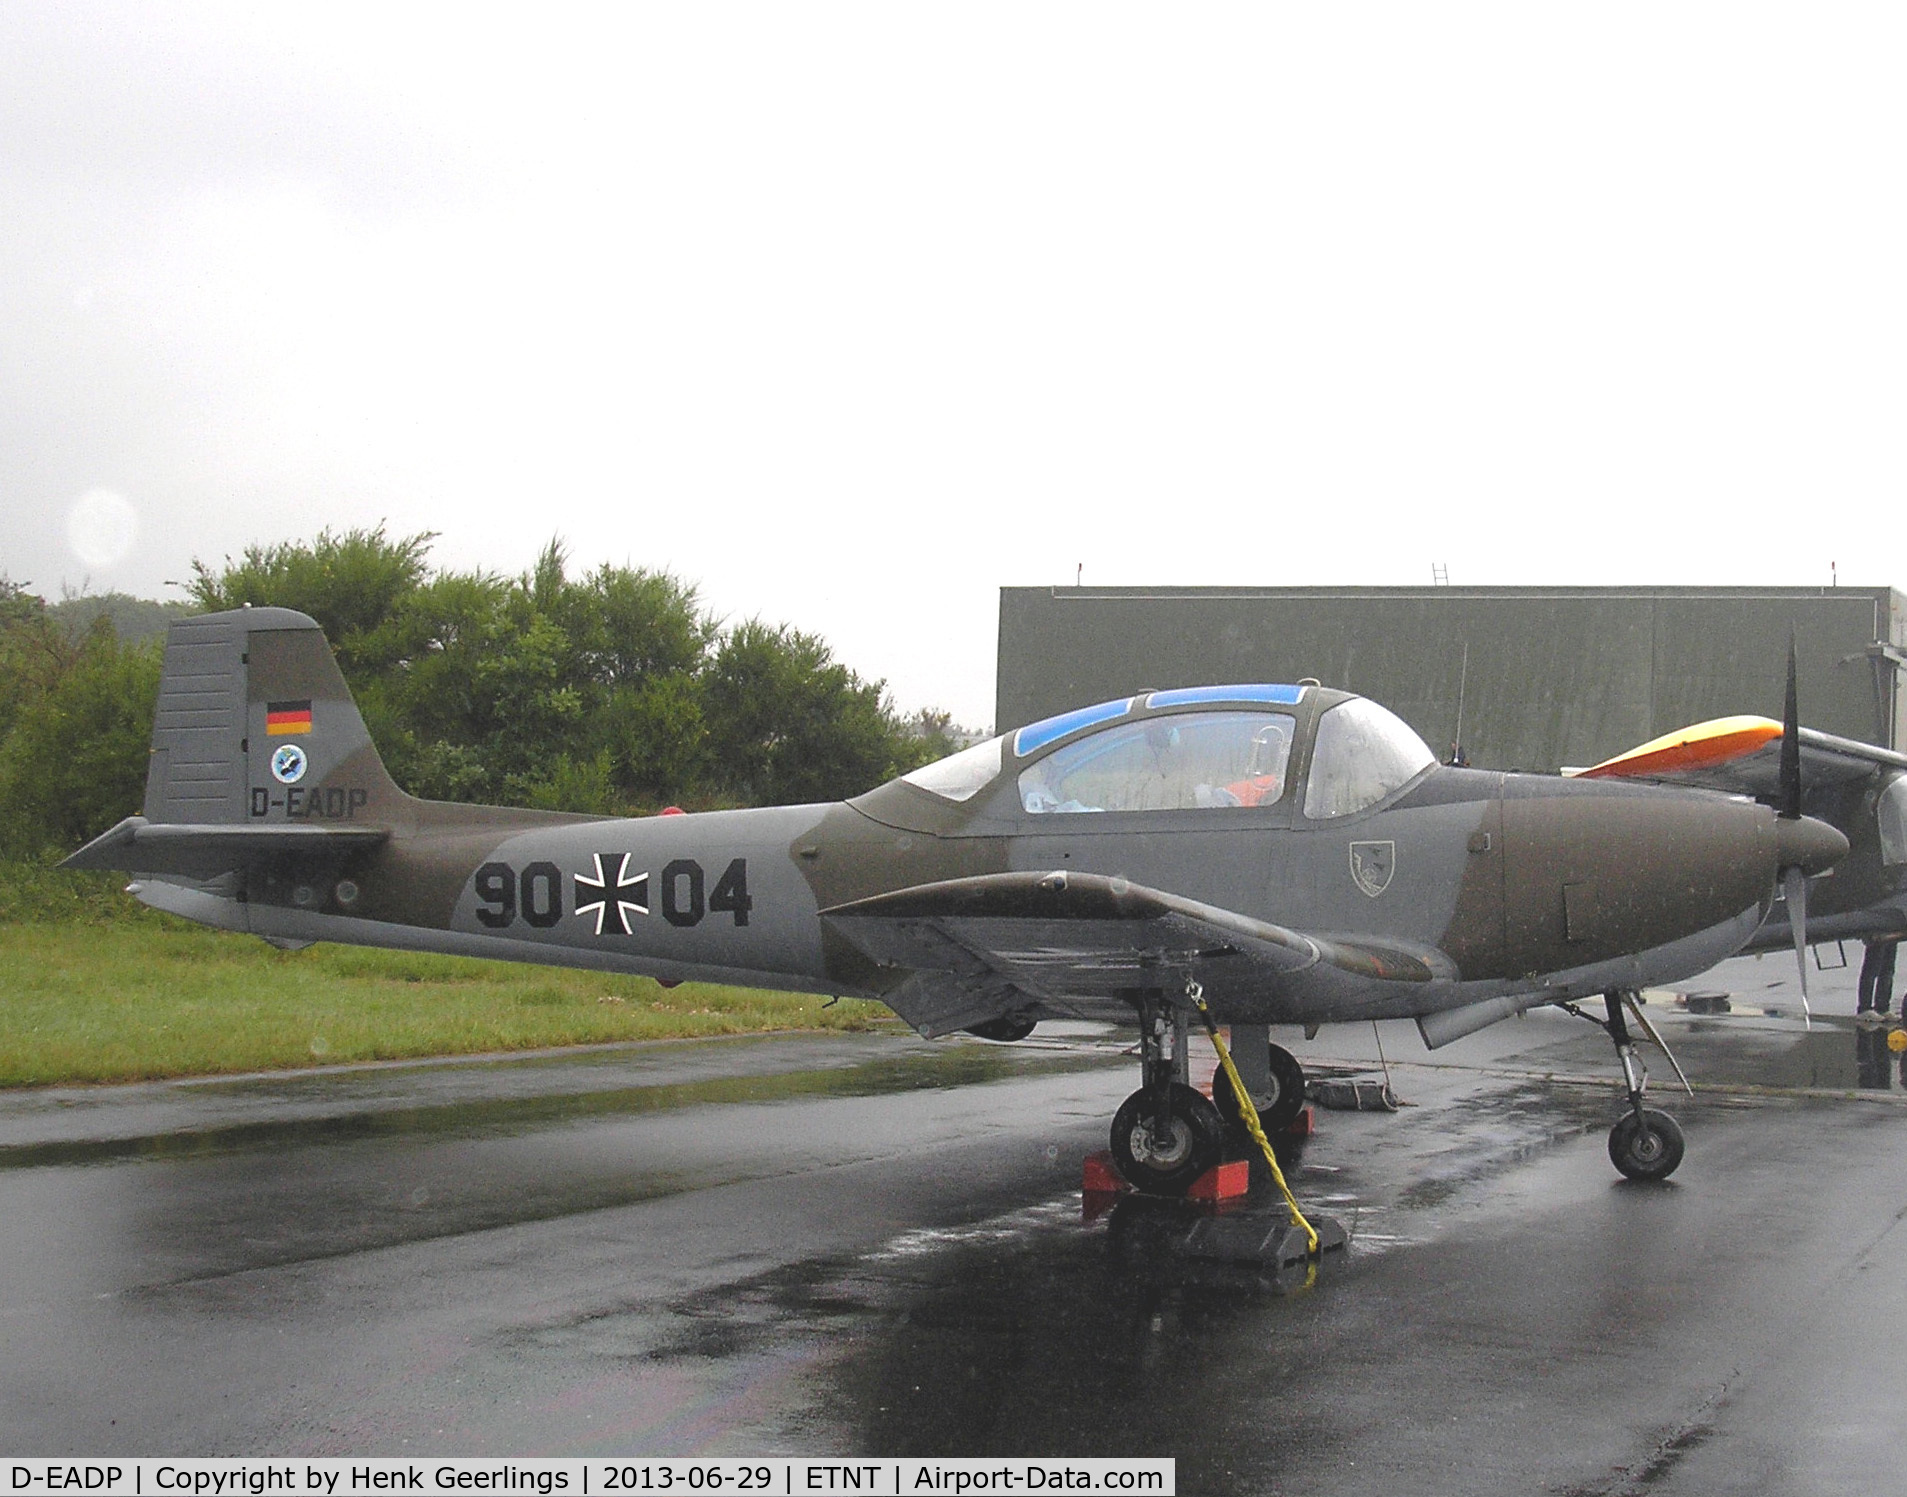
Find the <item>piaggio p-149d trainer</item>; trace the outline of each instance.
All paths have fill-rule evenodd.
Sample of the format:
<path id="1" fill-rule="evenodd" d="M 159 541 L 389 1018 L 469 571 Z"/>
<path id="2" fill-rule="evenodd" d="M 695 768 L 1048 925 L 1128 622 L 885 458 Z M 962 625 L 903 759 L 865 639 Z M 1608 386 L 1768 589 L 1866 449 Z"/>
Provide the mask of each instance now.
<path id="1" fill-rule="evenodd" d="M 980 743 L 843 803 L 624 819 L 419 801 L 389 780 L 318 625 L 291 610 L 254 607 L 175 623 L 167 645 L 144 809 L 73 854 L 66 866 L 132 871 L 141 900 L 190 919 L 295 945 L 324 939 L 879 999 L 925 1036 L 961 1030 L 1014 1040 L 1048 1016 L 1138 1021 L 1144 1083 L 1116 1113 L 1111 1144 L 1122 1171 L 1141 1188 L 1180 1193 L 1220 1155 L 1229 1085 L 1214 1105 L 1183 1079 L 1190 996 L 1200 987 L 1220 1023 L 1299 1026 L 1412 1017 L 1432 1048 L 1533 1006 L 1602 996 L 1630 1099 L 1611 1136 L 1611 1156 L 1625 1175 L 1660 1179 L 1680 1162 L 1680 1129 L 1642 1101 L 1643 1076 L 1624 1023 L 1624 995 L 1696 973 L 1738 950 L 1767 916 L 1779 885 L 1819 873 L 1846 851 L 1846 838 L 1822 822 L 1709 791 L 1443 767 L 1404 722 L 1371 701 L 1309 682 L 1159 690 L 1074 711 Z M 1275 1126 L 1302 1105 L 1303 1070 L 1287 1050 L 1273 1046 L 1261 1112 Z"/>

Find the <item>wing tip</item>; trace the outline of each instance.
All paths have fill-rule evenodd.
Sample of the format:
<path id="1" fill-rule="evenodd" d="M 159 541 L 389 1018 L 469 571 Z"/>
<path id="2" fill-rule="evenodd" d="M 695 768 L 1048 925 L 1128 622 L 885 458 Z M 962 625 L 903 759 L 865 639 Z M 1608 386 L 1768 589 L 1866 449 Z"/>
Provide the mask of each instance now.
<path id="1" fill-rule="evenodd" d="M 1699 722 L 1649 741 L 1577 773 L 1579 778 L 1651 778 L 1666 774 L 1713 769 L 1751 755 L 1785 734 L 1781 722 L 1749 714 Z"/>

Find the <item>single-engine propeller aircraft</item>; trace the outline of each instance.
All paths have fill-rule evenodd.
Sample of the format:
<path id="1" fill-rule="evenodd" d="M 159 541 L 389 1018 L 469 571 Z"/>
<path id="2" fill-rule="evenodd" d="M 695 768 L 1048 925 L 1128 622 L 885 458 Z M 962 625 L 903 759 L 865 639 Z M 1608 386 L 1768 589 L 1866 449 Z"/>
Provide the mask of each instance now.
<path id="1" fill-rule="evenodd" d="M 1221 1155 L 1225 1114 L 1185 1080 L 1188 1017 L 1201 990 L 1218 1022 L 1302 1025 L 1410 1017 L 1433 1048 L 1531 1007 L 1602 996 L 1630 1104 L 1610 1134 L 1611 1159 L 1630 1177 L 1666 1177 L 1684 1150 L 1674 1120 L 1648 1107 L 1622 1004 L 1638 988 L 1690 976 L 1738 950 L 1764 920 L 1781 880 L 1821 872 L 1847 850 L 1846 838 L 1823 822 L 1707 791 L 1442 767 L 1410 727 L 1374 702 L 1311 682 L 1148 691 L 1019 727 L 841 803 L 624 819 L 419 801 L 389 780 L 318 625 L 289 609 L 248 608 L 175 623 L 168 638 L 143 815 L 130 817 L 68 858 L 67 867 L 130 870 L 146 904 L 286 945 L 335 940 L 879 999 L 925 1036 L 965 1030 L 996 1040 L 1021 1038 L 1047 1016 L 1139 1020 L 1142 1084 L 1116 1113 L 1111 1140 L 1118 1166 L 1141 1189 L 1180 1194 Z M 1288 1121 L 1302 1104 L 1303 1070 L 1287 1050 L 1272 1046 L 1266 1124 Z"/>

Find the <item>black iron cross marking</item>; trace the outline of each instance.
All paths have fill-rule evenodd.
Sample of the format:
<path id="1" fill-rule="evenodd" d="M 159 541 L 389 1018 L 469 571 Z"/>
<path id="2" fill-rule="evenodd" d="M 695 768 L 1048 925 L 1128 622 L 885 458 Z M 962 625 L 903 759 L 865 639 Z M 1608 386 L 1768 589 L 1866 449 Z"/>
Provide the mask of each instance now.
<path id="1" fill-rule="evenodd" d="M 575 915 L 580 916 L 595 914 L 595 935 L 605 935 L 605 923 L 613 916 L 616 934 L 630 936 L 629 915 L 648 915 L 648 875 L 646 871 L 629 879 L 623 878 L 628 855 L 595 853 L 595 877 L 580 873 L 573 875 L 575 883 Z M 588 903 L 584 902 L 584 889 L 592 891 L 596 897 Z M 606 871 L 606 858 L 614 858 L 613 872 Z"/>

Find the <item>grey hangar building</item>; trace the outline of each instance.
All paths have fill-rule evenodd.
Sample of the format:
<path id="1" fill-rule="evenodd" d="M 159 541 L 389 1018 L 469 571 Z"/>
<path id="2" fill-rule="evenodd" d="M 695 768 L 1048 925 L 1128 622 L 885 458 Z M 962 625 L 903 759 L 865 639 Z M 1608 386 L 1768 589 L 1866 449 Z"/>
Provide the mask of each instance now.
<path id="1" fill-rule="evenodd" d="M 1291 682 L 1309 678 L 1372 698 L 1404 718 L 1442 758 L 1460 741 L 1467 762 L 1482 768 L 1542 771 L 1590 765 L 1690 723 L 1741 713 L 1781 718 L 1789 636 L 1796 644 L 1801 722 L 1806 726 L 1898 751 L 1907 741 L 1900 673 L 1907 664 L 1907 596 L 1888 587 L 1005 587 L 1000 594 L 996 727 L 1001 732 L 1077 707 L 1156 689 L 1242 682 Z"/>

